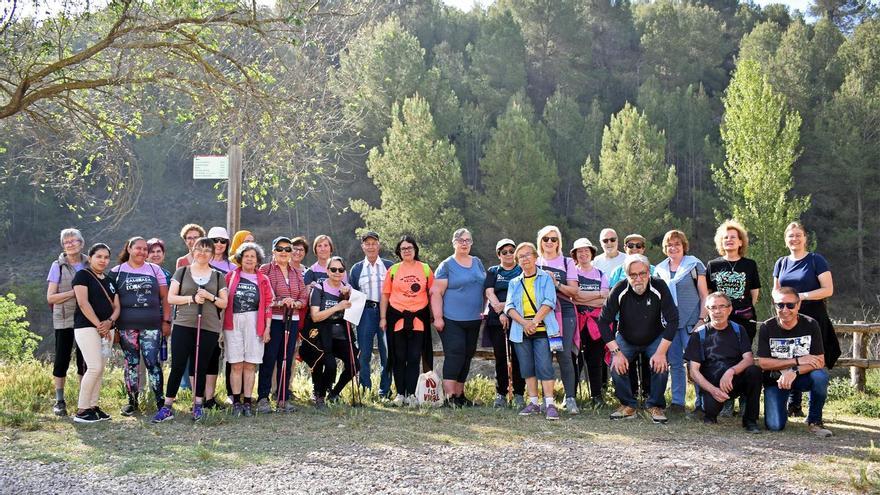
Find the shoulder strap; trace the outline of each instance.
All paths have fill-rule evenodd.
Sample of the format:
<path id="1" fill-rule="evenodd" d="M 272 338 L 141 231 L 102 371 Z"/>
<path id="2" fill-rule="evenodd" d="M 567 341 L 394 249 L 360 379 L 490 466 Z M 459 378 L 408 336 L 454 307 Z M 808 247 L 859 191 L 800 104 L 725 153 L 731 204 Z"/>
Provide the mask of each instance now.
<path id="1" fill-rule="evenodd" d="M 538 310 L 527 289 L 524 283 L 524 277 L 520 280 L 524 293 L 525 293 L 532 308 L 535 313 L 536 315 L 538 311 Z"/>
<path id="2" fill-rule="evenodd" d="M 393 281 L 394 277 L 397 272 L 399 268 L 401 263 L 399 262 L 394 264 L 388 269 L 388 273 Z"/>
<path id="3" fill-rule="evenodd" d="M 422 265 L 425 278 L 428 279 L 430 276 L 430 266 L 426 263 L 422 262 Z"/>
<path id="4" fill-rule="evenodd" d="M 704 343 L 706 338 L 707 328 L 705 324 L 699 328 L 698 332 L 701 362 L 706 360 L 705 359 Z"/>
<path id="5" fill-rule="evenodd" d="M 111 305 L 113 304 L 113 300 L 110 296 L 106 289 L 96 275 L 92 272 L 90 268 L 86 268 L 85 270 L 98 282 L 98 284 L 101 288 L 106 298 L 107 298 Z"/>

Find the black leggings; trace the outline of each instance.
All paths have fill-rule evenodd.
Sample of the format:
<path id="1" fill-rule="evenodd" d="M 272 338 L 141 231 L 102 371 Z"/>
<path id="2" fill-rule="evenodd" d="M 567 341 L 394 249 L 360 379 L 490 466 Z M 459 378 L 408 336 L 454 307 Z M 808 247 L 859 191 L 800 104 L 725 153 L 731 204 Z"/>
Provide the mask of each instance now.
<path id="1" fill-rule="evenodd" d="M 196 328 L 184 326 L 175 324 L 172 328 L 171 343 L 171 367 L 166 390 L 166 397 L 176 398 L 181 379 L 186 371 L 188 361 L 192 362 L 195 368 L 196 354 Z M 195 378 L 194 397 L 204 397 L 207 370 L 210 366 L 211 358 L 217 346 L 220 334 L 216 332 L 208 331 L 203 329 L 200 333 L 198 360 L 198 367 Z"/>
<path id="2" fill-rule="evenodd" d="M 487 324 L 486 329 L 493 347 L 495 359 L 496 393 L 507 396 L 509 384 L 509 380 L 507 366 L 507 353 L 509 345 L 506 332 L 501 325 L 494 325 Z M 525 387 L 525 379 L 522 378 L 517 355 L 515 352 L 511 352 L 510 359 L 511 359 L 513 382 L 512 386 L 514 395 L 524 395 Z"/>
<path id="3" fill-rule="evenodd" d="M 332 324 L 319 324 L 319 333 L 323 355 L 314 368 L 312 372 L 314 391 L 316 398 L 324 398 L 329 390 L 332 395 L 339 395 L 354 375 L 354 369 L 359 369 L 358 359 L 359 351 L 351 344 L 349 339 L 333 339 Z M 342 360 L 344 368 L 334 386 L 333 383 L 336 378 L 337 368 L 336 359 Z"/>
<path id="4" fill-rule="evenodd" d="M 603 339 L 595 340 L 592 339 L 586 326 L 581 331 L 581 351 L 578 357 L 578 378 L 583 370 L 586 369 L 590 388 L 590 394 L 592 398 L 602 398 L 603 372 L 605 366 L 604 358 L 605 354 L 605 345 Z"/>
<path id="5" fill-rule="evenodd" d="M 71 353 L 74 349 L 74 328 L 66 328 L 64 329 L 55 329 L 55 351 L 53 371 L 53 376 L 59 378 L 64 378 L 67 374 L 71 359 Z M 75 347 L 77 374 L 81 376 L 85 374 L 87 367 L 79 347 Z"/>
<path id="6" fill-rule="evenodd" d="M 481 320 L 463 321 L 455 321 L 444 317 L 444 329 L 440 334 L 444 352 L 443 379 L 464 383 L 467 379 L 472 359 L 476 351 Z"/>
<path id="7" fill-rule="evenodd" d="M 393 375 L 397 393 L 406 396 L 414 395 L 418 380 L 420 363 L 424 347 L 424 335 L 426 331 L 415 331 L 407 327 L 398 331 L 392 331 L 392 349 L 394 354 L 393 361 Z"/>

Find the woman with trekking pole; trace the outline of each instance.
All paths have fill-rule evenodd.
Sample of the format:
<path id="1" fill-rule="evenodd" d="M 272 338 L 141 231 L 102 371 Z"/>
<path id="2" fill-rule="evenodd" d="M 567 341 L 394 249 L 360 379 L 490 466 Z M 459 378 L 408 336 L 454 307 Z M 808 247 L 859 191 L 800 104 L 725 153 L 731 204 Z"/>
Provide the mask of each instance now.
<path id="1" fill-rule="evenodd" d="M 316 408 L 324 409 L 325 393 L 327 401 L 333 403 L 338 402 L 340 394 L 349 381 L 356 376 L 358 369 L 358 351 L 355 345 L 348 322 L 342 318 L 344 311 L 352 306 L 348 298 L 351 289 L 343 282 L 346 267 L 342 258 L 335 256 L 329 259 L 327 264 L 328 278 L 320 283 L 311 291 L 310 304 L 311 319 L 316 323 L 323 355 L 313 370 L 313 380 L 316 386 L 315 397 Z M 337 367 L 336 358 L 343 360 L 344 368 L 335 384 Z M 353 403 L 355 393 L 357 388 L 355 385 L 353 392 Z"/>
<path id="2" fill-rule="evenodd" d="M 129 400 L 121 409 L 122 416 L 132 416 L 137 410 L 140 384 L 139 367 L 142 355 L 158 410 L 164 404 L 163 377 L 160 356 L 162 337 L 170 335 L 170 306 L 167 301 L 167 280 L 160 267 L 147 261 L 148 243 L 143 237 L 135 236 L 127 241 L 119 257 L 119 264 L 111 270 L 111 276 L 118 289 L 121 311 L 118 323 L 120 342 L 126 361 L 123 379 Z"/>
<path id="3" fill-rule="evenodd" d="M 598 249 L 585 237 L 575 240 L 569 253 L 577 263 L 577 269 L 579 290 L 572 300 L 576 305 L 578 322 L 574 339 L 574 348 L 580 351 L 575 358 L 578 382 L 584 367 L 587 373 L 591 399 L 590 405 L 594 408 L 604 406 L 602 393 L 605 347 L 599 332 L 598 321 L 602 308 L 609 293 L 609 285 L 606 275 L 592 264 Z"/>
<path id="4" fill-rule="evenodd" d="M 177 394 L 182 376 L 185 372 L 188 358 L 192 360 L 195 377 L 192 417 L 196 422 L 203 417 L 203 402 L 208 362 L 216 349 L 222 327 L 221 312 L 227 305 L 227 289 L 224 277 L 209 265 L 214 251 L 214 242 L 209 238 L 199 238 L 192 249 L 193 264 L 178 269 L 172 277 L 168 294 L 168 302 L 177 307 L 172 329 L 172 362 L 166 392 L 165 402 L 153 418 L 154 424 L 174 418 L 172 406 Z"/>
<path id="5" fill-rule="evenodd" d="M 525 406 L 524 400 L 525 382 L 520 373 L 517 355 L 511 351 L 508 336 L 511 321 L 503 311 L 510 280 L 522 273 L 522 269 L 518 265 L 514 256 L 515 244 L 513 240 L 504 238 L 497 242 L 496 248 L 499 264 L 488 268 L 484 286 L 488 304 L 488 310 L 485 331 L 491 342 L 495 356 L 496 396 L 493 406 L 497 408 L 507 407 L 511 399 L 515 408 L 520 409 Z"/>
<path id="6" fill-rule="evenodd" d="M 274 296 L 271 307 L 272 314 L 269 330 L 259 371 L 257 413 L 265 414 L 272 411 L 269 399 L 272 386 L 274 371 L 276 387 L 279 392 L 276 403 L 276 411 L 281 412 L 294 412 L 297 408 L 288 400 L 289 382 L 296 343 L 295 333 L 300 317 L 300 311 L 307 307 L 307 288 L 303 280 L 303 268 L 301 263 L 308 249 L 305 239 L 299 237 L 292 239 L 285 236 L 280 236 L 273 240 L 273 261 L 260 267 L 260 272 L 268 277 Z"/>
<path id="7" fill-rule="evenodd" d="M 382 289 L 379 326 L 386 334 L 386 338 L 389 343 L 390 357 L 397 394 L 393 403 L 398 406 L 404 405 L 417 406 L 418 400 L 415 395 L 424 345 L 425 337 L 430 335 L 430 324 L 429 291 L 433 283 L 433 273 L 428 265 L 420 261 L 418 245 L 413 237 L 404 235 L 395 248 L 395 253 L 401 261 L 389 268 Z"/>
<path id="8" fill-rule="evenodd" d="M 226 275 L 226 282 L 232 304 L 231 311 L 227 310 L 224 315 L 224 324 L 227 359 L 231 366 L 231 372 L 227 375 L 231 383 L 234 416 L 253 417 L 252 395 L 255 381 L 255 367 L 262 362 L 265 342 L 269 339 L 270 334 L 267 330 L 271 325 L 273 296 L 269 278 L 257 270 L 264 258 L 264 252 L 260 246 L 250 241 L 239 246 L 233 256 L 238 267 Z"/>

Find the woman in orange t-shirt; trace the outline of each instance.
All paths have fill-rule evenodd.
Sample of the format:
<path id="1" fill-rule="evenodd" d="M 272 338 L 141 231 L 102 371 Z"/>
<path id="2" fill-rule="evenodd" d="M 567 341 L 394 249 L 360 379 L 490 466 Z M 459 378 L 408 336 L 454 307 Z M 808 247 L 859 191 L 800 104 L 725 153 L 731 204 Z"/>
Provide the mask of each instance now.
<path id="1" fill-rule="evenodd" d="M 429 290 L 433 283 L 434 278 L 430 267 L 419 260 L 419 248 L 414 238 L 405 234 L 396 245 L 395 253 L 402 261 L 390 267 L 384 282 L 380 304 L 380 327 L 384 331 L 391 331 L 392 335 L 388 339 L 394 379 L 397 395 L 394 404 L 416 406 L 418 402 L 415 396 L 421 358 L 426 338 L 430 340 L 430 327 Z"/>

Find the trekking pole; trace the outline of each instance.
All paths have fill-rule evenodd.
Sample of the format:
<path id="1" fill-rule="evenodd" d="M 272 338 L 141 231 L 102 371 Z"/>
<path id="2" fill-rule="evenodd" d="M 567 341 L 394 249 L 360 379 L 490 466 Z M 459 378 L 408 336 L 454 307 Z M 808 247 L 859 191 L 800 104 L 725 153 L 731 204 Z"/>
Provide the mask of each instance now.
<path id="1" fill-rule="evenodd" d="M 193 387 L 193 410 L 194 412 L 196 403 L 195 400 L 197 394 L 199 374 L 199 367 L 198 369 L 200 346 L 200 334 L 203 312 L 203 303 L 198 305 L 196 328 L 196 340 L 195 349 L 194 368 L 193 372 L 195 380 Z M 205 287 L 200 285 L 198 287 L 199 291 Z"/>
<path id="2" fill-rule="evenodd" d="M 278 391 L 278 402 L 282 403 L 286 401 L 286 394 L 288 386 L 285 379 L 287 372 L 287 362 L 290 327 L 292 318 L 291 315 L 291 311 L 289 307 L 285 307 L 284 316 L 284 337 L 283 360 L 281 367 L 281 374 L 279 379 L 276 384 Z"/>
<path id="3" fill-rule="evenodd" d="M 507 397 L 508 401 L 512 401 L 513 397 L 513 382 L 512 362 L 511 349 L 507 331 L 508 330 L 502 329 L 503 334 L 504 334 L 506 350 L 507 371 L 508 377 L 508 384 Z"/>
<path id="4" fill-rule="evenodd" d="M 350 363 L 352 367 L 352 380 L 351 384 L 352 390 L 352 394 L 351 399 L 352 403 L 352 407 L 357 407 L 362 405 L 362 403 L 359 391 L 359 373 L 353 351 L 354 345 L 352 338 L 351 326 L 349 322 L 345 321 L 349 344 Z"/>

